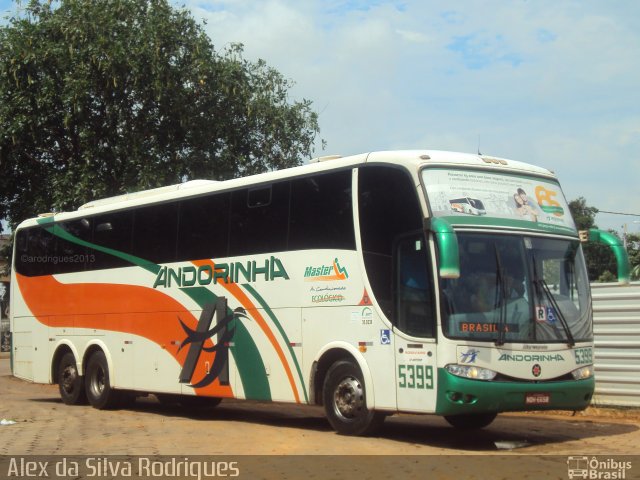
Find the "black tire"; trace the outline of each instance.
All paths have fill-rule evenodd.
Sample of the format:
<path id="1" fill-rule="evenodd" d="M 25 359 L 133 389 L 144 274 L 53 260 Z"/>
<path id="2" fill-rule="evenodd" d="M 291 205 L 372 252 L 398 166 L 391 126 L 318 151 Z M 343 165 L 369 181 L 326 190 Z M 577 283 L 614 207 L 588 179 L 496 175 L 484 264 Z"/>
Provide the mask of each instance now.
<path id="1" fill-rule="evenodd" d="M 117 391 L 111 388 L 109 370 L 105 354 L 101 351 L 97 351 L 90 356 L 85 373 L 85 389 L 87 398 L 89 402 L 94 408 L 101 409 L 110 409 L 119 406 L 120 397 Z"/>
<path id="2" fill-rule="evenodd" d="M 333 364 L 327 373 L 323 387 L 323 402 L 326 415 L 329 422 L 335 431 L 344 435 L 369 435 L 375 432 L 383 423 L 385 415 L 380 412 L 369 410 L 366 406 L 366 392 L 362 374 L 359 367 L 353 362 L 343 360 Z"/>
<path id="3" fill-rule="evenodd" d="M 471 430 L 484 428 L 493 422 L 497 416 L 497 413 L 483 413 L 481 414 L 467 414 L 446 416 L 444 417 L 449 424 L 458 429 Z"/>
<path id="4" fill-rule="evenodd" d="M 64 403 L 68 405 L 77 405 L 86 404 L 87 400 L 85 392 L 84 378 L 78 374 L 76 359 L 73 353 L 67 352 L 62 357 L 57 368 L 57 377 L 60 395 Z"/>

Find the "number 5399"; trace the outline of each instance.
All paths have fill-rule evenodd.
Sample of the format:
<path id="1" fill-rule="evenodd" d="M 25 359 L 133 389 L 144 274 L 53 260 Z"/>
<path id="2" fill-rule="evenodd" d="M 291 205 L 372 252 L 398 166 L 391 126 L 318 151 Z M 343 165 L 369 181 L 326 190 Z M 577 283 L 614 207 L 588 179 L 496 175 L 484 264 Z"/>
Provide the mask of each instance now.
<path id="1" fill-rule="evenodd" d="M 421 389 L 433 389 L 433 366 L 417 365 L 412 364 L 408 365 L 404 365 L 398 365 L 398 379 L 400 388 Z"/>

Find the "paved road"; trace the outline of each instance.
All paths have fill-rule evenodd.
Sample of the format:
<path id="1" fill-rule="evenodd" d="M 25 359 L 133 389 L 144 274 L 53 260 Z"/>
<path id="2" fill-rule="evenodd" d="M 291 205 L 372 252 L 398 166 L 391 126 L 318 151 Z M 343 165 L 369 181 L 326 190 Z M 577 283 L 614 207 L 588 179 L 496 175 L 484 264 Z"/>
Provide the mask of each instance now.
<path id="1" fill-rule="evenodd" d="M 342 437 L 331 430 L 320 408 L 251 402 L 225 401 L 214 409 L 201 413 L 160 405 L 152 396 L 138 400 L 132 409 L 100 412 L 88 406 L 69 407 L 61 403 L 56 386 L 27 383 L 10 376 L 8 358 L 0 360 L 0 418 L 15 420 L 17 424 L 0 427 L 0 455 L 220 455 L 224 456 L 249 455 L 484 455 L 504 454 L 495 460 L 516 466 L 522 465 L 520 456 L 635 455 L 640 441 L 640 415 L 633 413 L 614 418 L 616 413 L 564 415 L 520 414 L 501 415 L 490 427 L 473 433 L 457 431 L 438 417 L 405 415 L 389 418 L 378 435 L 372 438 Z M 510 478 L 515 471 L 502 465 L 502 474 L 492 478 Z M 461 468 L 460 457 L 447 457 L 457 469 Z M 367 467 L 377 472 L 376 461 L 366 461 Z M 450 478 L 466 478 L 462 471 Z M 331 461 L 336 468 L 344 459 Z M 544 472 L 544 462 L 536 468 Z M 561 468 L 566 472 L 566 457 Z M 640 474 L 640 460 L 635 470 Z M 504 447 L 519 447 L 505 450 L 495 444 Z M 568 478 L 553 476 L 543 478 Z"/>

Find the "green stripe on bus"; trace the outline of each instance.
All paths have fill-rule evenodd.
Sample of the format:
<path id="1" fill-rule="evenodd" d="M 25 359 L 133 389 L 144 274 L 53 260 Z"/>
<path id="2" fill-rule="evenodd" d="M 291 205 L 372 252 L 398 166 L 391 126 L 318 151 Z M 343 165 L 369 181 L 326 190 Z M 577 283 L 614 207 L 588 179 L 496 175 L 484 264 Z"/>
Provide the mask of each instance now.
<path id="1" fill-rule="evenodd" d="M 236 330 L 233 339 L 233 345 L 230 349 L 235 361 L 246 398 L 254 400 L 271 400 L 271 393 L 265 367 L 258 349 L 246 327 L 240 321 L 236 321 L 235 326 Z M 215 303 L 218 297 L 211 291 L 203 287 L 180 288 L 185 293 L 203 308 L 207 303 Z M 227 313 L 232 313 L 232 309 L 228 308 Z"/>
<path id="2" fill-rule="evenodd" d="M 271 394 L 265 366 L 259 351 L 248 330 L 241 322 L 236 322 L 236 330 L 233 341 L 234 345 L 230 349 L 236 363 L 241 382 L 247 399 L 262 400 L 271 400 Z M 117 257 L 157 275 L 161 268 L 159 265 L 136 256 L 94 244 L 78 238 L 72 235 L 57 224 L 46 225 L 55 221 L 53 217 L 38 219 L 38 223 L 55 236 L 76 244 L 83 246 Z M 215 303 L 218 297 L 212 292 L 203 287 L 179 289 L 185 293 L 202 308 L 208 303 Z M 228 308 L 228 313 L 233 312 Z"/>
<path id="3" fill-rule="evenodd" d="M 98 245 L 92 243 L 81 239 L 72 235 L 57 224 L 49 226 L 43 225 L 45 229 L 55 236 L 75 244 L 93 249 L 121 259 L 144 269 L 157 275 L 161 267 L 154 263 L 136 256 Z"/>
<path id="4" fill-rule="evenodd" d="M 272 321 L 276 326 L 285 341 L 296 368 L 303 391 L 305 402 L 308 402 L 308 396 L 301 368 L 298 362 L 288 337 L 284 329 L 271 309 L 255 289 L 248 284 L 241 285 L 254 297 L 263 308 Z"/>

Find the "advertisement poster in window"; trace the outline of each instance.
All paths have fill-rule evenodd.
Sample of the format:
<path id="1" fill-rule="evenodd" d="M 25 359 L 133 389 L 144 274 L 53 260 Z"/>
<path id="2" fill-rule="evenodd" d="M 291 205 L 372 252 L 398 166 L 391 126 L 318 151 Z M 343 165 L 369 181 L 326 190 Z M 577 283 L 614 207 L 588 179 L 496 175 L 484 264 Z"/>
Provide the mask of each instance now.
<path id="1" fill-rule="evenodd" d="M 422 175 L 425 186 L 432 215 L 447 218 L 452 224 L 463 225 L 500 225 L 566 233 L 575 233 L 576 229 L 566 201 L 558 183 L 551 179 L 493 172 L 433 168 L 424 170 Z"/>

